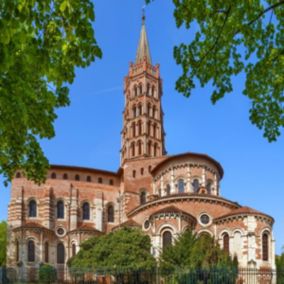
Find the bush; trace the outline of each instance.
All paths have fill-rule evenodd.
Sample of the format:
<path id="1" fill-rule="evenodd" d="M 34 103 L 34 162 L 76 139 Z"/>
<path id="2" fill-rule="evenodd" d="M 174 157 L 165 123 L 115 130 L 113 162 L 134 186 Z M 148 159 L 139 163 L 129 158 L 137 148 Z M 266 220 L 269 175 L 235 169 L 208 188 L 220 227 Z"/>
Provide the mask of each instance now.
<path id="1" fill-rule="evenodd" d="M 57 277 L 57 273 L 55 268 L 47 264 L 45 264 L 41 266 L 39 270 L 39 279 L 41 282 L 42 283 L 52 283 L 56 281 Z"/>

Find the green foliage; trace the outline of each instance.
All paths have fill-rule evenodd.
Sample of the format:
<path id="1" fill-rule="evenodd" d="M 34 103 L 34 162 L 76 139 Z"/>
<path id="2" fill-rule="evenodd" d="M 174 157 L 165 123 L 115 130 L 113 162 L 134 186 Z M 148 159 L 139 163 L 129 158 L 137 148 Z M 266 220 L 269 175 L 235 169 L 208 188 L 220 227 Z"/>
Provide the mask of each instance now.
<path id="1" fill-rule="evenodd" d="M 284 125 L 284 12 L 284 0 L 266 0 L 229 0 L 225 1 L 207 0 L 196 1 L 192 0 L 172 0 L 175 6 L 174 15 L 178 29 L 183 26 L 187 29 L 191 28 L 190 32 L 193 36 L 191 43 L 182 43 L 174 48 L 174 57 L 178 65 L 182 66 L 182 74 L 176 83 L 176 89 L 189 98 L 198 81 L 202 87 L 208 84 L 213 85 L 211 99 L 214 104 L 225 95 L 233 91 L 232 78 L 242 72 L 246 72 L 246 81 L 243 93 L 251 102 L 250 117 L 251 122 L 264 131 L 264 135 L 270 142 L 276 140 L 280 134 L 280 130 Z"/>
<path id="2" fill-rule="evenodd" d="M 284 284 L 284 254 L 283 252 L 280 256 L 276 256 L 276 260 L 277 276 L 277 283 L 280 284 Z"/>
<path id="3" fill-rule="evenodd" d="M 39 273 L 39 279 L 41 283 L 54 283 L 56 281 L 57 277 L 57 273 L 55 268 L 50 265 L 46 264 L 44 264 L 40 266 Z"/>
<path id="4" fill-rule="evenodd" d="M 234 278 L 236 275 L 238 265 L 236 260 L 232 260 L 229 255 L 220 248 L 210 236 L 202 235 L 198 238 L 193 232 L 188 230 L 179 236 L 174 245 L 170 246 L 162 252 L 160 259 L 160 264 L 161 270 L 164 275 L 172 275 L 169 277 L 175 277 L 179 283 L 184 283 L 188 279 L 194 281 L 185 283 L 195 283 L 196 280 L 203 281 L 204 276 L 208 280 L 212 277 L 217 278 L 219 273 L 213 273 L 214 270 L 218 271 L 223 280 L 224 276 L 228 275 L 231 282 L 225 282 L 228 283 L 235 283 Z"/>
<path id="5" fill-rule="evenodd" d="M 28 178 L 38 183 L 44 181 L 48 166 L 48 162 L 39 144 L 39 139 L 46 138 L 50 139 L 55 135 L 53 123 L 57 116 L 55 112 L 56 108 L 69 105 L 69 85 L 73 82 L 75 75 L 75 67 L 86 67 L 97 57 L 101 57 L 101 51 L 95 39 L 92 24 L 95 18 L 92 0 L 1 0 L 0 5 L 0 137 L 0 174 L 4 175 L 6 182 L 13 177 L 17 169 L 22 169 Z"/>
<path id="6" fill-rule="evenodd" d="M 4 221 L 3 220 L 0 224 L 0 266 L 1 266 L 5 265 L 6 261 L 6 256 L 7 238 L 7 223 Z"/>
<path id="7" fill-rule="evenodd" d="M 123 228 L 114 232 L 98 237 L 91 238 L 83 243 L 80 250 L 76 256 L 71 259 L 68 263 L 69 266 L 74 269 L 78 268 L 83 269 L 87 268 L 92 269 L 104 269 L 121 271 L 130 270 L 136 271 L 139 270 L 150 270 L 154 268 L 156 264 L 154 257 L 151 255 L 150 251 L 151 245 L 149 236 L 143 234 L 141 230 L 129 228 Z"/>

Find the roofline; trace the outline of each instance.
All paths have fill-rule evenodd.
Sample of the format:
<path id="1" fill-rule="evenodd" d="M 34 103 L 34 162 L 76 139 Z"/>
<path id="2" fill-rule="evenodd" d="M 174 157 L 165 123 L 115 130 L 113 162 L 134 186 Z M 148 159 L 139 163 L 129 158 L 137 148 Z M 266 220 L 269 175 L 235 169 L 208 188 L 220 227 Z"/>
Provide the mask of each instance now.
<path id="1" fill-rule="evenodd" d="M 55 164 L 51 164 L 49 169 L 52 170 L 52 169 L 57 170 L 55 169 L 64 170 L 73 170 L 89 172 L 97 173 L 106 174 L 118 177 L 120 177 L 122 171 L 120 167 L 117 172 L 114 172 L 106 170 L 99 169 L 93 168 L 83 167 L 79 166 L 61 165 Z"/>
<path id="2" fill-rule="evenodd" d="M 242 206 L 241 205 L 235 202 L 233 202 L 227 199 L 217 196 L 210 195 L 204 194 L 191 194 L 185 193 L 187 194 L 178 194 L 166 196 L 155 200 L 149 201 L 135 208 L 129 212 L 127 214 L 128 217 L 132 217 L 132 216 L 137 214 L 144 210 L 145 210 L 160 203 L 167 203 L 169 206 L 169 201 L 174 202 L 178 199 L 183 201 L 186 200 L 195 200 L 210 201 L 227 204 L 228 206 L 235 207 L 234 209 L 240 208 Z"/>
<path id="3" fill-rule="evenodd" d="M 206 159 L 213 163 L 217 168 L 219 172 L 220 176 L 220 178 L 223 178 L 224 174 L 224 171 L 221 165 L 221 164 L 211 157 L 206 154 L 189 152 L 184 153 L 175 155 L 168 156 L 168 158 L 157 164 L 155 168 L 152 169 L 151 174 L 155 174 L 158 170 L 162 166 L 168 162 L 173 160 L 177 158 L 182 158 L 188 156 Z"/>

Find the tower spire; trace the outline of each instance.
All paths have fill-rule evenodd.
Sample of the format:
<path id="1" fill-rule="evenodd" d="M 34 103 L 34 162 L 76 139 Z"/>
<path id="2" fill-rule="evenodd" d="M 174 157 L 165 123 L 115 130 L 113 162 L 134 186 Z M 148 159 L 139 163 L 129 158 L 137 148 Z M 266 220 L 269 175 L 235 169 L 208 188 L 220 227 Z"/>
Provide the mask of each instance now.
<path id="1" fill-rule="evenodd" d="M 139 42 L 136 57 L 136 63 L 139 63 L 145 60 L 149 63 L 151 64 L 152 63 L 151 58 L 149 46 L 148 41 L 145 24 L 145 9 L 143 6 L 142 11 L 142 25 L 141 29 Z"/>

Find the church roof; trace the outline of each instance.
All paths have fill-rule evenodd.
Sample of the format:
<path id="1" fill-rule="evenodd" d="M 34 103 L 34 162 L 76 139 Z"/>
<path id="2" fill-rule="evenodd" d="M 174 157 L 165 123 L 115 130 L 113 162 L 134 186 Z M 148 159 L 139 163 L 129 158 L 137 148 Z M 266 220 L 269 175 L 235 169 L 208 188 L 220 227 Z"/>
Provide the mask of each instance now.
<path id="1" fill-rule="evenodd" d="M 221 216 L 215 219 L 215 221 L 217 221 L 231 216 L 242 215 L 261 215 L 271 219 L 274 223 L 274 219 L 270 216 L 264 213 L 247 206 L 242 206 L 242 207 L 232 210 L 231 212 Z"/>
<path id="2" fill-rule="evenodd" d="M 137 50 L 136 59 L 136 63 L 139 63 L 144 61 L 145 60 L 149 63 L 151 64 L 152 63 L 149 46 L 146 29 L 145 24 L 145 16 L 143 13 L 142 20 L 142 25 L 141 29 L 139 42 Z"/>
<path id="3" fill-rule="evenodd" d="M 166 207 L 154 212 L 151 216 L 151 217 L 158 214 L 167 214 L 178 213 L 189 216 L 193 219 L 195 220 L 195 217 L 188 213 L 174 206 L 170 206 Z"/>
<path id="4" fill-rule="evenodd" d="M 139 224 L 132 219 L 128 219 L 128 220 L 122 223 L 121 224 L 114 227 L 113 227 L 112 231 L 116 230 L 120 228 L 129 227 L 142 227 Z"/>

